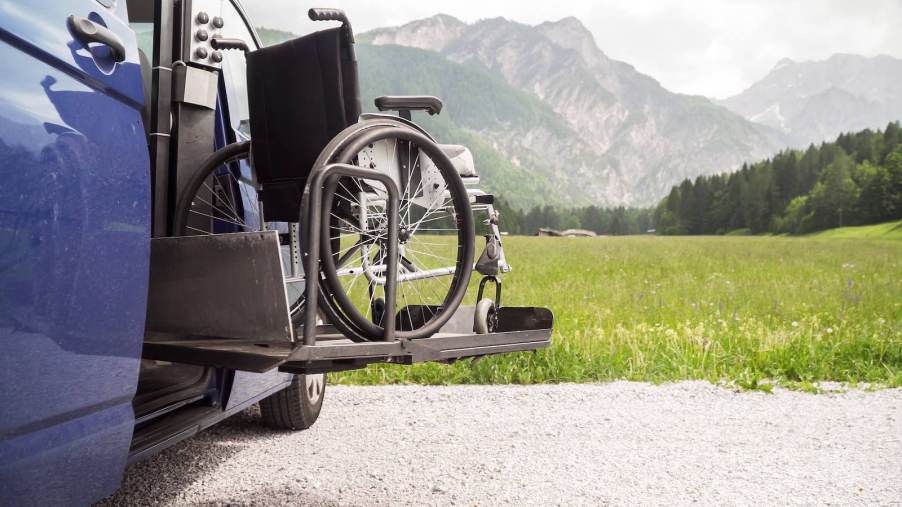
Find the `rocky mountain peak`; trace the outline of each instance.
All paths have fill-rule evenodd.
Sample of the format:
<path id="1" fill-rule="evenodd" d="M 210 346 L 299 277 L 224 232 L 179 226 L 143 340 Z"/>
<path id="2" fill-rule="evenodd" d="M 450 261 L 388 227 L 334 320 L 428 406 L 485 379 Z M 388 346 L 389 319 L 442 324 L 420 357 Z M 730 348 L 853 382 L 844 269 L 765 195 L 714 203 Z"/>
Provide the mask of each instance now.
<path id="1" fill-rule="evenodd" d="M 845 53 L 835 53 L 828 58 L 827 61 L 828 62 L 836 64 L 840 64 L 854 62 L 862 62 L 868 59 L 861 55 Z"/>
<path id="2" fill-rule="evenodd" d="M 788 57 L 784 57 L 777 62 L 775 66 L 771 69 L 771 73 L 772 72 L 776 71 L 782 68 L 794 65 L 796 62 Z"/>
<path id="3" fill-rule="evenodd" d="M 604 63 L 607 59 L 603 52 L 599 49 L 592 34 L 579 19 L 571 16 L 552 22 L 546 22 L 536 26 L 536 30 L 555 44 L 568 49 L 575 50 L 586 63 L 593 65 Z"/>
<path id="4" fill-rule="evenodd" d="M 897 85 L 902 79 L 902 60 L 884 55 L 871 58 L 855 54 L 837 53 L 824 60 L 796 62 L 787 58 L 782 59 L 768 74 L 741 93 L 724 100 L 721 104 L 753 121 L 778 128 L 790 134 L 793 145 L 800 146 L 831 139 L 842 132 L 884 127 L 888 122 L 902 118 L 902 89 Z"/>
<path id="5" fill-rule="evenodd" d="M 546 34 L 555 33 L 559 35 L 575 41 L 577 40 L 582 41 L 588 39 L 594 43 L 594 39 L 592 33 L 577 17 L 569 16 L 555 21 L 550 21 L 544 22 L 536 26 L 537 30 Z"/>
<path id="6" fill-rule="evenodd" d="M 701 97 L 690 97 L 669 92 L 652 79 L 627 64 L 607 57 L 597 45 L 591 32 L 577 18 L 569 17 L 532 26 L 503 18 L 484 19 L 471 24 L 438 23 L 433 18 L 379 31 L 370 39 L 376 44 L 397 44 L 438 51 L 446 60 L 470 68 L 482 69 L 501 78 L 508 85 L 539 100 L 553 122 L 532 123 L 500 121 L 495 127 L 483 122 L 469 126 L 518 166 L 529 158 L 538 163 L 530 164 L 556 185 L 565 189 L 574 202 L 645 205 L 656 202 L 671 186 L 685 178 L 727 170 L 747 160 L 765 157 L 784 145 L 775 137 L 780 134 L 755 125 Z M 476 113 L 457 111 L 459 119 Z M 536 117 L 531 112 L 521 118 Z"/>
<path id="7" fill-rule="evenodd" d="M 460 19 L 448 14 L 440 13 L 428 18 L 424 19 L 430 19 L 451 26 L 458 25 L 458 26 L 467 24 Z"/>
<path id="8" fill-rule="evenodd" d="M 789 145 L 829 139 L 839 132 L 886 126 L 887 121 L 902 118 L 902 60 L 884 54 L 874 58 L 839 54 L 822 61 L 781 60 L 764 78 L 740 94 L 715 104 L 707 98 L 673 93 L 627 63 L 608 58 L 597 45 L 591 32 L 577 19 L 570 17 L 533 26 L 498 17 L 469 23 L 441 14 L 429 18 L 360 34 L 361 83 L 369 98 L 388 93 L 439 95 L 446 99 L 447 112 L 433 120 L 447 141 L 473 145 L 487 185 L 510 196 L 513 203 L 564 202 L 569 204 L 654 205 L 673 185 L 686 178 L 730 170 L 746 162 L 764 158 Z M 397 73 L 408 64 L 420 72 Z"/>
<path id="9" fill-rule="evenodd" d="M 431 17 L 410 22 L 399 27 L 378 29 L 364 35 L 364 40 L 373 44 L 379 45 L 392 44 L 436 51 L 441 51 L 448 44 L 459 36 L 466 27 L 466 23 L 452 16 L 445 14 L 438 14 Z"/>

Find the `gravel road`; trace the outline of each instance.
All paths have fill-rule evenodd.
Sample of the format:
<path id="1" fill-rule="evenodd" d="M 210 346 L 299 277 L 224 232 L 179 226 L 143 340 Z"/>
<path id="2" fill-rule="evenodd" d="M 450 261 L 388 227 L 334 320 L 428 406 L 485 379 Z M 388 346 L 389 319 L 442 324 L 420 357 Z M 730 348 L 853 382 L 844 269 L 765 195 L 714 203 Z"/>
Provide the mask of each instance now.
<path id="1" fill-rule="evenodd" d="M 250 410 L 128 470 L 120 491 L 107 501 L 111 504 L 463 505 L 734 504 L 902 504 L 902 389 L 818 395 L 778 390 L 773 394 L 733 391 L 702 382 L 686 382 L 657 386 L 640 383 L 617 382 L 589 385 L 418 387 L 329 387 L 322 417 L 312 429 L 294 434 L 262 429 L 257 411 Z"/>

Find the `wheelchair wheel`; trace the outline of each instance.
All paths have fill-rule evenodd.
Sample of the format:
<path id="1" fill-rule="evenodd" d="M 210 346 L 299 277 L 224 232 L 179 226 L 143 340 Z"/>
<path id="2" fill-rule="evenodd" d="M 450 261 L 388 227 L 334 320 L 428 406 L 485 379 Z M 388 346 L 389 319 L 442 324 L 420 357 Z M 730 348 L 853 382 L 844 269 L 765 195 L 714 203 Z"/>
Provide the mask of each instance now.
<path id="1" fill-rule="evenodd" d="M 190 177 L 177 201 L 173 222 L 173 234 L 183 236 L 220 234 L 261 231 L 265 229 L 265 220 L 260 211 L 257 195 L 258 187 L 249 161 L 251 141 L 229 144 L 210 155 Z M 303 287 L 288 283 L 287 288 L 289 305 L 292 321 L 296 326 L 300 324 L 304 306 Z"/>
<path id="2" fill-rule="evenodd" d="M 359 123 L 339 135 L 315 167 L 323 167 L 324 161 L 352 164 L 382 172 L 392 177 L 400 190 L 400 222 L 399 267 L 396 300 L 397 309 L 384 308 L 384 291 L 387 248 L 387 191 L 379 182 L 356 178 L 341 178 L 335 186 L 325 189 L 323 196 L 323 235 L 321 239 L 321 285 L 324 311 L 342 332 L 358 339 L 382 339 L 384 318 L 395 318 L 399 338 L 422 338 L 435 333 L 454 313 L 466 293 L 474 258 L 474 224 L 466 190 L 452 163 L 437 144 L 420 132 L 398 122 L 379 119 Z"/>
<path id="3" fill-rule="evenodd" d="M 249 159 L 250 141 L 231 144 L 211 154 L 190 177 L 178 199 L 173 222 L 173 233 L 185 236 L 258 231 L 263 229 L 256 197 L 256 183 L 241 166 L 240 161 Z"/>

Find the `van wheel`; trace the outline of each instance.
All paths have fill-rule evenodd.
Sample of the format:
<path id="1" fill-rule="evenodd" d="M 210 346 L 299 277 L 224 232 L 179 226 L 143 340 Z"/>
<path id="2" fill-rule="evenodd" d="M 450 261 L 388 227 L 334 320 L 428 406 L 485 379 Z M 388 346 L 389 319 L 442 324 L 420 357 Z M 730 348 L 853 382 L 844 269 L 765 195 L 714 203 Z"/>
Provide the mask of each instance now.
<path id="1" fill-rule="evenodd" d="M 326 385 L 326 373 L 305 375 L 301 374 L 295 375 L 290 386 L 260 401 L 261 414 L 265 425 L 274 429 L 293 430 L 303 430 L 312 426 L 319 416 L 322 407 Z"/>

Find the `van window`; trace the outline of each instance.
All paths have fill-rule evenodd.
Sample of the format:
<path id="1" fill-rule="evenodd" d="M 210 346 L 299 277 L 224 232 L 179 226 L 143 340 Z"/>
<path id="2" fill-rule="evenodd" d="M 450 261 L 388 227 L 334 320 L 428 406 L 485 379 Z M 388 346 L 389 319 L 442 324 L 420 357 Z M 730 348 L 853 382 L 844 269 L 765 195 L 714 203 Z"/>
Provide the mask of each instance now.
<path id="1" fill-rule="evenodd" d="M 245 55 L 241 51 L 227 50 L 223 52 L 222 75 L 224 82 L 229 115 L 228 121 L 238 141 L 249 139 L 250 134 Z M 149 100 L 151 62 L 153 58 L 155 49 L 153 7 L 154 3 L 146 0 L 128 0 L 130 26 L 136 33 L 138 46 L 141 56 L 142 73 L 145 81 L 145 97 Z M 251 50 L 257 49 L 254 39 L 243 17 L 230 0 L 220 0 L 219 11 L 223 21 L 222 36 L 228 38 L 237 38 L 246 42 Z"/>
<path id="2" fill-rule="evenodd" d="M 142 112 L 142 118 L 146 133 L 149 134 L 151 129 L 152 87 L 152 63 L 155 51 L 155 45 L 153 7 L 153 3 L 147 1 L 129 0 L 127 5 L 129 24 L 136 35 L 143 89 L 144 105 Z"/>
<path id="3" fill-rule="evenodd" d="M 249 110 L 247 94 L 246 65 L 245 55 L 241 51 L 230 50 L 223 52 L 223 77 L 226 87 L 226 97 L 228 102 L 229 120 L 238 140 L 248 139 L 250 135 L 249 118 Z M 251 50 L 257 49 L 254 39 L 244 20 L 235 7 L 229 2 L 222 2 L 222 15 L 224 23 L 222 30 L 223 37 L 240 39 L 246 42 Z"/>
<path id="4" fill-rule="evenodd" d="M 129 25 L 136 34 L 138 48 L 148 60 L 152 60 L 154 55 L 154 23 L 153 2 L 144 0 L 128 0 L 127 5 Z"/>
<path id="5" fill-rule="evenodd" d="M 154 24 L 149 22 L 133 22 L 129 25 L 136 33 L 138 49 L 149 59 L 153 59 L 154 49 Z"/>

